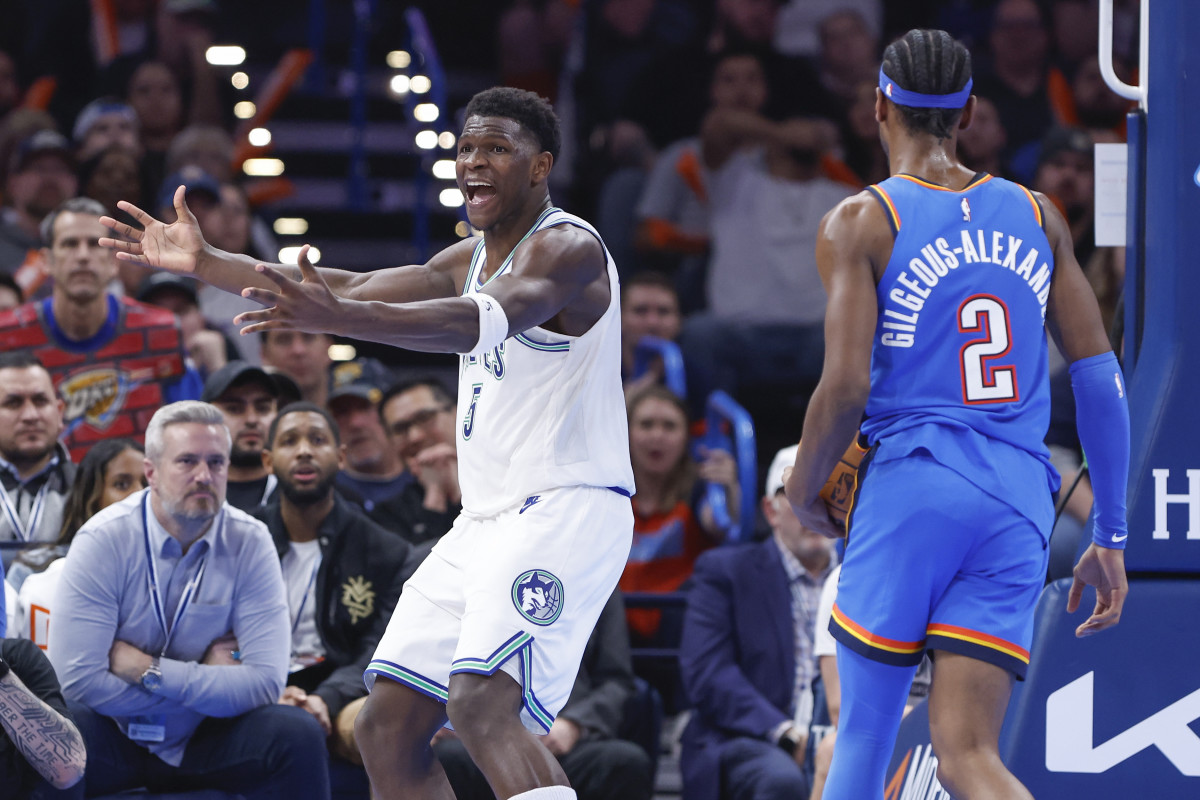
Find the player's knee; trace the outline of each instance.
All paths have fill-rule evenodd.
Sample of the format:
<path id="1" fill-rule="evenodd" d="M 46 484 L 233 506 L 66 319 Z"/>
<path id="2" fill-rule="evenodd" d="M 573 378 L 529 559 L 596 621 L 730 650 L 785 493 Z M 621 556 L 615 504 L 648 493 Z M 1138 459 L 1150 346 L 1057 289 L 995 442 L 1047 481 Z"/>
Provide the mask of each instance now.
<path id="1" fill-rule="evenodd" d="M 499 671 L 489 676 L 464 673 L 453 675 L 450 682 L 446 711 L 451 723 L 460 736 L 469 741 L 472 736 L 487 736 L 492 731 L 511 724 L 518 719 L 521 705 L 520 686 L 508 675 Z"/>

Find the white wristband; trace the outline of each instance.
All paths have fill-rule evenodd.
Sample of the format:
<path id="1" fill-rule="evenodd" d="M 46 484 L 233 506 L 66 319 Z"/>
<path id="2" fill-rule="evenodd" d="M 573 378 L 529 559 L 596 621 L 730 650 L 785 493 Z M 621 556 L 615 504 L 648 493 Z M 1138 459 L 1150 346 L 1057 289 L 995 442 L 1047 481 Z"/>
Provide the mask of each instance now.
<path id="1" fill-rule="evenodd" d="M 509 336 L 509 325 L 507 317 L 498 300 L 491 295 L 479 293 L 469 293 L 464 296 L 473 301 L 479 309 L 479 324 L 480 334 L 477 343 L 466 355 L 479 355 L 484 352 L 490 351 L 503 342 Z"/>

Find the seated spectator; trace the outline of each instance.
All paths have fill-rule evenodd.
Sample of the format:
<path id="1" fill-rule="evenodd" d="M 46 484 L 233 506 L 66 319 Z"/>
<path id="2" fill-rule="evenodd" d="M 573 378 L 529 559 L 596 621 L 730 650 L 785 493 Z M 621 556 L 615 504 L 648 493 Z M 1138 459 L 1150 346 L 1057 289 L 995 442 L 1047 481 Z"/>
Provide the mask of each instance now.
<path id="1" fill-rule="evenodd" d="M 144 154 L 145 185 L 149 187 L 160 186 L 164 177 L 169 174 L 165 167 L 166 153 L 173 139 L 182 130 L 186 112 L 179 80 L 169 67 L 159 61 L 144 61 L 133 71 L 126 88 L 126 101 L 137 113 Z"/>
<path id="2" fill-rule="evenodd" d="M 671 280 L 659 272 L 640 272 L 622 284 L 621 303 L 622 350 L 622 370 L 627 398 L 641 389 L 661 381 L 663 377 L 661 360 L 656 359 L 644 375 L 634 379 L 635 350 L 642 337 L 651 336 L 666 340 L 675 340 L 680 333 L 682 321 L 678 296 Z"/>
<path id="3" fill-rule="evenodd" d="M 202 402 L 166 405 L 156 413 L 147 432 L 146 473 L 150 488 L 104 510 L 81 528 L 64 562 L 49 652 L 93 764 L 77 797 L 104 795 L 144 785 L 154 791 L 227 789 L 248 798 L 286 797 L 329 798 L 328 768 L 321 726 L 303 710 L 277 704 L 287 675 L 289 630 L 287 598 L 277 556 L 263 524 L 224 503 L 230 437 L 219 410 Z"/>
<path id="4" fill-rule="evenodd" d="M 50 371 L 58 393 L 65 402 L 63 441 L 74 457 L 80 457 L 95 440 L 128 435 L 140 441 L 152 414 L 165 402 L 198 397 L 202 388 L 199 374 L 187 367 L 177 321 L 172 313 L 112 294 L 107 287 L 118 272 L 113 252 L 98 245 L 98 239 L 109 234 L 98 218 L 106 212 L 91 198 L 72 198 L 52 211 L 44 220 L 46 272 L 55 279 L 52 296 L 0 314 L 0 350 L 21 350 L 55 359 Z"/>
<path id="5" fill-rule="evenodd" d="M 41 289 L 47 277 L 43 262 L 45 255 L 42 249 L 44 237 L 40 227 L 45 218 L 62 203 L 77 194 L 76 164 L 68 140 L 54 130 L 37 130 L 22 141 L 12 153 L 5 182 L 4 205 L 0 212 L 0 271 L 13 276 L 27 297 L 42 296 Z"/>
<path id="6" fill-rule="evenodd" d="M 629 559 L 618 585 L 625 592 L 673 592 L 679 590 L 690 576 L 696 559 L 703 551 L 723 539 L 727 532 L 718 527 L 704 498 L 706 482 L 714 482 L 725 488 L 728 507 L 735 510 L 741 501 L 734 459 L 723 450 L 710 451 L 698 466 L 689 455 L 687 415 L 683 402 L 663 386 L 650 386 L 630 398 L 628 409 L 631 459 L 637 491 L 633 497 L 634 533 Z M 638 644 L 657 641 L 661 612 L 636 608 L 627 612 L 631 632 Z"/>
<path id="7" fill-rule="evenodd" d="M 964 164 L 978 172 L 983 172 L 1002 177 L 1008 174 L 1002 161 L 1002 155 L 1006 148 L 1007 136 L 1001 122 L 995 104 L 985 97 L 977 97 L 975 112 L 967 129 L 959 131 L 959 150 Z M 878 139 L 878 126 L 872 118 L 872 126 Z"/>
<path id="8" fill-rule="evenodd" d="M 768 471 L 762 507 L 773 535 L 759 544 L 712 549 L 697 560 L 686 611 L 680 655 L 682 681 L 696 707 L 683 735 L 681 764 L 684 795 L 693 800 L 716 798 L 794 798 L 807 796 L 809 785 L 805 756 L 813 705 L 812 684 L 818 670 L 813 655 L 814 625 L 821 590 L 833 564 L 832 542 L 800 525 L 783 493 L 783 469 L 795 462 L 796 445 L 778 452 Z"/>
<path id="9" fill-rule="evenodd" d="M 262 363 L 264 367 L 273 368 L 285 374 L 294 381 L 301 393 L 301 398 L 325 408 L 329 395 L 331 360 L 328 352 L 333 339 L 326 334 L 316 334 L 283 330 L 267 330 L 260 334 Z"/>
<path id="10" fill-rule="evenodd" d="M 710 225 L 712 245 L 707 286 L 708 310 L 687 319 L 680 339 L 688 368 L 689 398 L 696 413 L 713 389 L 721 389 L 738 398 L 740 390 L 763 387 L 807 395 L 819 378 L 824 350 L 823 326 L 826 297 L 816 268 L 815 251 L 819 221 L 833 206 L 853 193 L 850 188 L 821 176 L 818 157 L 836 144 L 836 128 L 826 120 L 802 119 L 775 122 L 758 114 L 717 108 L 707 116 L 702 133 L 703 155 L 710 172 Z"/>
<path id="11" fill-rule="evenodd" d="M 226 499 L 230 505 L 249 513 L 267 504 L 279 483 L 263 459 L 268 432 L 279 408 L 280 388 L 275 377 L 243 361 L 232 361 L 209 377 L 205 384 L 201 399 L 214 405 L 221 410 L 232 440 Z"/>
<path id="12" fill-rule="evenodd" d="M 628 640 L 624 624 L 624 607 L 619 591 L 614 593 L 604 608 L 588 641 L 571 694 L 543 740 L 545 745 L 557 758 L 579 800 L 649 800 L 653 792 L 653 776 L 650 758 L 637 744 L 617 738 L 626 703 L 633 695 L 633 676 Z M 434 737 L 434 752 L 445 770 L 457 800 L 488 800 L 495 797 L 481 771 L 476 767 L 462 742 L 451 730 L 444 728 Z"/>
<path id="13" fill-rule="evenodd" d="M 165 167 L 169 174 L 181 172 L 188 168 L 197 168 L 220 184 L 233 180 L 233 162 L 235 151 L 235 144 L 230 134 L 216 125 L 196 124 L 187 126 L 172 139 L 166 154 Z"/>
<path id="14" fill-rule="evenodd" d="M 188 355 L 188 364 L 204 378 L 214 373 L 230 361 L 241 358 L 236 343 L 226 333 L 204 318 L 199 309 L 197 289 L 197 282 L 187 277 L 156 270 L 140 284 L 136 297 L 140 302 L 169 310 L 178 318 L 185 351 Z"/>
<path id="15" fill-rule="evenodd" d="M 408 543 L 369 520 L 363 512 L 334 492 L 333 481 L 345 457 L 337 426 L 326 410 L 301 401 L 282 409 L 270 426 L 266 458 L 280 486 L 279 499 L 254 514 L 267 525 L 279 554 L 287 593 L 292 632 L 288 684 L 278 702 L 303 708 L 318 721 L 328 737 L 334 752 L 355 763 L 362 765 L 353 737 L 354 721 L 367 695 L 362 676 L 387 625 L 405 581 L 415 569 Z"/>
<path id="16" fill-rule="evenodd" d="M 64 790 L 76 785 L 83 777 L 87 759 L 83 739 L 73 721 L 54 671 L 45 655 L 29 641 L 21 639 L 0 639 L 0 786 L 6 798 L 16 798 L 58 796 L 53 790 Z"/>
<path id="17" fill-rule="evenodd" d="M 337 486 L 360 503 L 369 514 L 378 504 L 398 495 L 412 480 L 383 425 L 379 411 L 384 388 L 392 383 L 392 379 L 377 362 L 363 360 L 370 368 L 352 380 L 338 384 L 331 390 L 327 407 L 338 427 L 345 452 L 344 465 L 335 478 Z M 335 370 L 335 382 L 338 377 L 337 372 L 349 365 L 339 364 Z M 366 368 L 362 363 L 350 362 L 361 369 Z"/>
<path id="18" fill-rule="evenodd" d="M 108 215 L 127 224 L 134 224 L 133 218 L 117 206 L 119 201 L 142 196 L 139 171 L 139 162 L 135 151 L 123 145 L 113 145 L 94 154 L 81 162 L 78 172 L 80 195 L 95 199 L 104 206 Z"/>
<path id="19" fill-rule="evenodd" d="M 662 151 L 645 183 L 636 212 L 638 222 L 637 245 L 643 253 L 657 257 L 658 262 L 677 262 L 679 280 L 676 285 L 690 298 L 689 308 L 703 306 L 703 296 L 690 297 L 689 289 L 703 282 L 704 268 L 703 260 L 709 249 L 708 175 L 702 159 L 700 138 L 694 135 L 670 144 Z M 730 108 L 759 114 L 767 102 L 767 82 L 764 65 L 757 51 L 733 49 L 714 55 L 709 86 L 709 109 Z"/>
<path id="20" fill-rule="evenodd" d="M 0 273 L 0 311 L 6 311 L 16 307 L 24 302 L 24 293 L 20 286 L 10 274 Z"/>
<path id="21" fill-rule="evenodd" d="M 381 420 L 397 452 L 413 479 L 396 498 L 377 504 L 371 518 L 415 544 L 438 539 L 450 530 L 461 508 L 456 445 L 456 403 L 445 387 L 436 379 L 426 378 L 393 386 L 383 396 L 379 404 Z"/>
<path id="22" fill-rule="evenodd" d="M 139 134 L 139 122 L 137 114 L 131 106 L 114 97 L 101 97 L 89 103 L 77 114 L 72 133 L 77 158 L 82 162 L 114 146 L 120 146 L 133 153 L 136 159 L 141 154 L 142 146 Z"/>
<path id="23" fill-rule="evenodd" d="M 64 402 L 56 396 L 50 374 L 40 361 L 27 350 L 0 351 L 0 493 L 4 513 L 0 518 L 0 541 L 47 542 L 55 540 L 62 523 L 65 503 L 75 475 L 75 467 L 66 448 L 57 441 L 63 429 Z M 16 554 L 14 550 L 4 550 L 2 561 L 11 564 Z"/>
<path id="24" fill-rule="evenodd" d="M 23 552 L 14 563 L 7 580 L 18 590 L 18 604 L 19 624 L 11 633 L 31 640 L 42 650 L 47 650 L 49 622 L 66 553 L 80 527 L 101 510 L 146 487 L 143 448 L 128 438 L 102 440 L 92 447 L 81 461 L 76 471 L 75 480 L 67 497 L 61 531 L 54 545 Z"/>

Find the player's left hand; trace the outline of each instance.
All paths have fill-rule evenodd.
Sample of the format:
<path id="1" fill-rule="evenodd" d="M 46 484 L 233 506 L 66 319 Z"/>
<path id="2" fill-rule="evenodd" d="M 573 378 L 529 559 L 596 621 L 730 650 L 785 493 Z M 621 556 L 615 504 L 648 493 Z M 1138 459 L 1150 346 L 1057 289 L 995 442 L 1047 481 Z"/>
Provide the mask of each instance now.
<path id="1" fill-rule="evenodd" d="M 244 289 L 241 295 L 262 305 L 264 309 L 240 313 L 233 319 L 234 325 L 244 325 L 239 332 L 243 335 L 268 330 L 296 330 L 314 333 L 340 333 L 346 330 L 345 322 L 351 317 L 346 312 L 346 301 L 334 294 L 328 285 L 308 259 L 309 245 L 303 245 L 297 258 L 302 279 L 296 280 L 265 264 L 259 264 L 254 268 L 278 287 L 278 291 L 253 287 Z"/>
<path id="2" fill-rule="evenodd" d="M 570 752 L 578 742 L 582 734 L 582 728 L 576 723 L 559 715 L 554 721 L 549 732 L 544 736 L 543 743 L 554 756 L 563 756 Z"/>
<path id="3" fill-rule="evenodd" d="M 790 481 L 793 473 L 793 467 L 784 467 L 782 478 L 786 496 L 793 511 L 802 526 L 827 538 L 834 539 L 844 538 L 846 534 L 845 529 L 830 518 L 828 510 L 823 499 L 819 495 L 803 505 L 797 505 L 789 488 Z"/>
<path id="4" fill-rule="evenodd" d="M 1101 547 L 1092 542 L 1081 557 L 1074 570 L 1073 583 L 1068 595 L 1067 612 L 1072 613 L 1078 609 L 1085 584 L 1095 586 L 1097 598 L 1093 614 L 1076 629 L 1076 636 L 1082 638 L 1116 625 L 1119 621 L 1128 591 L 1127 579 L 1124 566 L 1124 550 Z"/>

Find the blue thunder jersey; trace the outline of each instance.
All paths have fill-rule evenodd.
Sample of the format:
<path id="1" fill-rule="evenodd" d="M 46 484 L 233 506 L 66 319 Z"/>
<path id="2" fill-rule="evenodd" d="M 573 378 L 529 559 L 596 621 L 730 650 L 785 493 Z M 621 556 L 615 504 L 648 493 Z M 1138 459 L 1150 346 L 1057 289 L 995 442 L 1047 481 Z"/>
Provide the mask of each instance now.
<path id="1" fill-rule="evenodd" d="M 526 236 L 557 225 L 573 225 L 590 233 L 604 249 L 610 292 L 609 306 L 599 320 L 581 336 L 566 336 L 537 326 L 515 334 L 487 353 L 460 356 L 457 449 L 463 513 L 472 517 L 487 517 L 550 489 L 575 486 L 609 487 L 629 497 L 634 491 L 624 397 L 620 374 L 620 288 L 615 264 L 595 229 L 583 220 L 552 207 L 541 214 Z M 483 239 L 476 246 L 463 294 L 480 292 L 489 282 L 512 269 L 512 253 L 485 282 L 482 272 L 487 262 Z"/>
<path id="2" fill-rule="evenodd" d="M 1023 186 L 981 173 L 962 191 L 952 191 L 903 174 L 868 188 L 881 204 L 896 236 L 892 254 L 877 288 L 878 320 L 873 345 L 870 392 L 862 429 L 872 445 L 879 444 L 874 459 L 902 458 L 919 448 L 1033 521 L 1048 536 L 1053 519 L 1052 495 L 1060 482 L 1043 441 L 1049 424 L 1050 403 L 1045 318 L 1054 264 L 1052 249 L 1045 234 L 1043 211 L 1034 196 Z"/>

